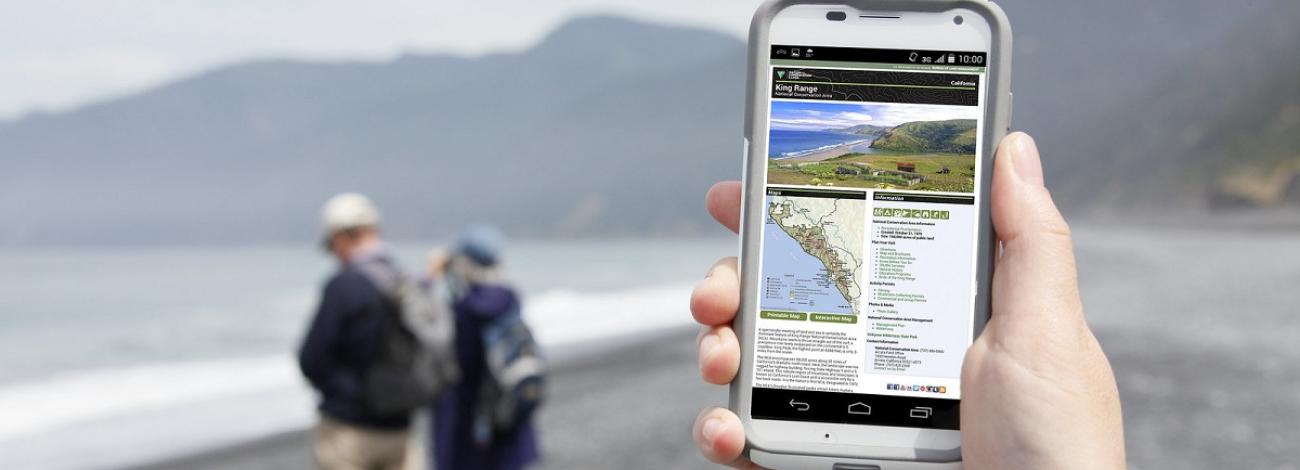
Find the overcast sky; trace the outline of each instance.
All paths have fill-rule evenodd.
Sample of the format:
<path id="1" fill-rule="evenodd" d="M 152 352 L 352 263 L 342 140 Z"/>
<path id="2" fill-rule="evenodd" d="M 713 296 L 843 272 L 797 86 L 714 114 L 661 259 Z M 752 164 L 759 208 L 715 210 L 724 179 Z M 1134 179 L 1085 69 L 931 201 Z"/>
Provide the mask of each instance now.
<path id="1" fill-rule="evenodd" d="M 772 106 L 772 128 L 782 130 L 819 131 L 829 129 L 837 129 L 866 124 L 891 127 L 908 122 L 923 121 L 937 121 L 955 119 L 977 119 L 979 115 L 979 108 L 971 106 L 952 106 L 905 104 L 876 104 L 841 102 L 778 101 L 774 100 Z"/>
<path id="2" fill-rule="evenodd" d="M 35 110 L 56 111 L 130 92 L 223 64 L 256 58 L 279 57 L 380 60 L 408 51 L 471 54 L 526 47 L 567 18 L 587 13 L 615 13 L 659 22 L 703 26 L 743 36 L 757 0 L 483 0 L 468 2 L 400 0 L 257 0 L 253 1 L 183 0 L 0 0 L 0 122 Z"/>

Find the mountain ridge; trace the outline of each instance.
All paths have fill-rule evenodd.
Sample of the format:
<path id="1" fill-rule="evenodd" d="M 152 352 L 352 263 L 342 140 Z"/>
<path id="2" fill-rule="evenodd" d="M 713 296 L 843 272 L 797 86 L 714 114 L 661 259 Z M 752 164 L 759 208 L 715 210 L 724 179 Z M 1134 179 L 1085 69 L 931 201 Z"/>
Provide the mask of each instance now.
<path id="1" fill-rule="evenodd" d="M 977 123 L 976 119 L 952 119 L 941 121 L 919 121 L 903 123 L 886 131 L 872 142 L 871 147 L 878 149 L 903 152 L 928 153 L 929 152 L 975 154 L 975 134 Z"/>
<path id="2" fill-rule="evenodd" d="M 0 124 L 0 221 L 0 246 L 132 244 L 227 244 L 313 240 L 319 203 L 336 191 L 365 191 L 381 204 L 390 237 L 412 239 L 442 236 L 469 222 L 495 222 L 519 237 L 626 236 L 685 236 L 721 232 L 698 205 L 713 181 L 739 178 L 745 49 L 740 39 L 715 32 L 603 16 L 566 22 L 529 49 L 473 57 L 409 53 L 384 62 L 262 60 L 220 67 L 130 95 L 58 113 L 36 113 Z M 1221 204 L 1275 204 L 1294 192 L 1286 181 L 1264 178 L 1299 158 L 1300 112 L 1300 56 L 1289 54 L 1299 40 L 1300 4 L 1283 0 L 1237 5 L 1205 0 L 1130 2 L 1103 0 L 1087 5 L 1005 0 L 1001 3 L 1016 25 L 1014 129 L 1030 131 L 1042 149 L 1047 182 L 1067 215 L 1188 212 L 1193 218 Z"/>
<path id="3" fill-rule="evenodd" d="M 893 128 L 890 126 L 879 126 L 866 124 L 852 126 L 839 128 L 830 128 L 825 131 L 833 132 L 871 136 L 877 136 Z"/>
<path id="4" fill-rule="evenodd" d="M 386 215 L 385 231 L 397 238 L 428 238 L 449 234 L 468 222 L 494 222 L 520 237 L 679 235 L 717 231 L 702 211 L 691 211 L 714 180 L 736 178 L 742 95 L 744 47 L 739 40 L 711 31 L 649 24 L 609 16 L 569 21 L 529 50 L 473 58 L 407 55 L 382 63 L 320 63 L 280 60 L 250 62 L 216 69 L 130 96 L 0 127 L 0 149 L 8 171 L 0 173 L 0 217 L 10 222 L 0 236 L 0 245 L 112 243 L 239 243 L 312 239 L 318 205 L 336 191 L 362 191 L 374 197 Z M 699 121 L 659 120 L 674 113 L 689 113 Z M 589 38 L 590 29 L 623 32 L 609 37 Z"/>

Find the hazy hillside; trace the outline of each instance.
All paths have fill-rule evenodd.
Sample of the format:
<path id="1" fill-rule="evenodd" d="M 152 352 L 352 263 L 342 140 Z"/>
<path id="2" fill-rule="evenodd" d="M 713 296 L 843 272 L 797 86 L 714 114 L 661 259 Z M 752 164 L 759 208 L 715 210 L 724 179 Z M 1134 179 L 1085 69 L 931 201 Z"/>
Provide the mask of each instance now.
<path id="1" fill-rule="evenodd" d="M 1126 108 L 1128 113 L 1097 123 L 1096 134 L 1075 136 L 1071 145 L 1082 147 L 1099 143 L 1095 136 L 1112 136 L 1096 153 L 1071 164 L 1072 179 L 1061 184 L 1070 194 L 1093 193 L 1085 208 L 1098 213 L 1117 206 L 1168 209 L 1220 207 L 1226 204 L 1273 205 L 1285 203 L 1287 189 L 1300 181 L 1300 55 L 1295 51 L 1300 42 L 1300 2 L 1279 2 L 1234 26 L 1218 46 L 1201 51 L 1180 66 L 1163 69 L 1141 88 L 1142 96 Z M 1300 207 L 1300 197 L 1292 195 L 1289 203 Z"/>
<path id="2" fill-rule="evenodd" d="M 411 55 L 386 63 L 314 63 L 275 61 L 237 65 L 183 80 L 145 93 L 62 114 L 34 117 L 0 128 L 0 150 L 6 171 L 0 172 L 0 244 L 29 243 L 210 242 L 312 239 L 319 203 L 336 191 L 355 190 L 373 194 L 385 212 L 389 231 L 400 237 L 435 237 L 470 221 L 492 221 L 521 236 L 558 236 L 574 234 L 674 234 L 716 231 L 701 208 L 702 195 L 713 181 L 738 178 L 744 46 L 738 39 L 709 32 L 602 17 L 571 21 L 528 51 L 475 58 Z"/>
<path id="3" fill-rule="evenodd" d="M 1257 2 L 1220 2 L 1207 0 L 1130 2 L 1111 0 L 1088 2 L 1037 2 L 1030 0 L 1000 0 L 1014 24 L 1016 49 L 1012 85 L 1015 95 L 1014 128 L 1032 132 L 1043 152 L 1049 184 L 1068 213 L 1142 218 L 1173 213 L 1192 215 L 1211 206 L 1222 173 L 1268 165 L 1300 149 L 1300 56 L 1295 50 L 1300 41 L 1300 2 L 1289 0 L 1265 0 Z"/>
<path id="4" fill-rule="evenodd" d="M 878 136 L 889 130 L 889 127 L 882 126 L 866 125 L 864 124 L 842 128 L 832 129 L 828 129 L 828 131 L 833 132 L 871 136 Z"/>
<path id="5" fill-rule="evenodd" d="M 574 20 L 524 52 L 473 57 L 416 54 L 378 63 L 269 61 L 231 65 L 138 94 L 59 114 L 39 115 L 0 125 L 0 245 L 47 243 L 209 243 L 311 240 L 318 204 L 331 193 L 354 189 L 372 194 L 386 211 L 389 231 L 399 238 L 438 236 L 468 222 L 494 221 L 518 236 L 620 235 L 718 233 L 701 208 L 701 196 L 712 181 L 739 177 L 744 57 L 742 39 L 704 31 L 603 17 Z M 1297 184 L 1271 176 L 1294 168 L 1300 141 L 1300 1 L 1280 0 L 1240 3 L 1203 0 L 1056 2 L 1001 0 L 1015 28 L 1013 127 L 1033 133 L 1043 151 L 1048 180 L 1067 213 L 1189 212 L 1225 204 L 1273 204 L 1286 199 Z"/>
<path id="6" fill-rule="evenodd" d="M 903 152 L 926 153 L 936 152 L 973 154 L 975 150 L 975 136 L 977 120 L 971 119 L 953 119 L 955 120 L 911 122 L 905 123 L 888 130 L 872 142 L 871 147 L 878 149 Z"/>

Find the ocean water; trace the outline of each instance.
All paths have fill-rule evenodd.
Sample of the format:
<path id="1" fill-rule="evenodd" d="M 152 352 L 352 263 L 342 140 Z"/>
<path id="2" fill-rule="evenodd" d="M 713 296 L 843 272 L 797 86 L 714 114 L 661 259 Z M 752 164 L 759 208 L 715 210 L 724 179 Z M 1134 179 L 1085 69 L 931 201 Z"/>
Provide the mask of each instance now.
<path id="1" fill-rule="evenodd" d="M 818 151 L 853 142 L 860 143 L 853 149 L 860 152 L 870 144 L 871 139 L 861 135 L 819 131 L 771 130 L 769 136 L 769 158 L 780 159 L 797 157 Z"/>
<path id="2" fill-rule="evenodd" d="M 0 468 L 105 468 L 144 462 L 306 426 L 312 418 L 313 395 L 299 375 L 293 354 L 312 313 L 319 287 L 333 269 L 332 261 L 310 245 L 294 246 L 76 249 L 42 249 L 0 252 Z M 690 289 L 716 258 L 736 254 L 735 238 L 716 239 L 517 242 L 507 252 L 507 271 L 524 294 L 525 312 L 542 344 L 552 350 L 571 349 L 592 341 L 689 325 L 688 300 Z M 419 270 L 429 243 L 394 244 L 394 248 L 409 271 Z"/>

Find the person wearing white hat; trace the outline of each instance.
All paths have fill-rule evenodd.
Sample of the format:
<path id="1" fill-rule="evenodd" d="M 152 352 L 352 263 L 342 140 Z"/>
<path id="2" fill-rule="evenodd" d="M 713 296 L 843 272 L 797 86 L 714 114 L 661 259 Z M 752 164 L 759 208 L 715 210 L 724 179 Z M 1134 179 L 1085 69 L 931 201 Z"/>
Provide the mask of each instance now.
<path id="1" fill-rule="evenodd" d="M 371 200 L 365 196 L 357 193 L 343 193 L 332 197 L 326 202 L 321 212 L 321 221 L 324 234 L 324 247 L 343 263 L 347 263 L 352 255 L 365 248 L 371 247 L 379 243 L 378 225 L 380 221 L 380 214 Z"/>
<path id="2" fill-rule="evenodd" d="M 319 306 L 299 352 L 299 361 L 303 373 L 320 395 L 319 410 L 320 420 L 315 430 L 314 454 L 318 465 L 326 469 L 355 469 L 396 470 L 404 467 L 410 422 L 410 413 L 387 414 L 374 411 L 365 401 L 363 375 L 375 362 L 382 331 L 395 315 L 375 279 L 369 274 L 376 271 L 400 273 L 381 241 L 379 228 L 380 214 L 374 204 L 362 194 L 346 193 L 329 198 L 321 212 L 324 246 L 339 262 L 339 269 L 325 285 Z"/>

